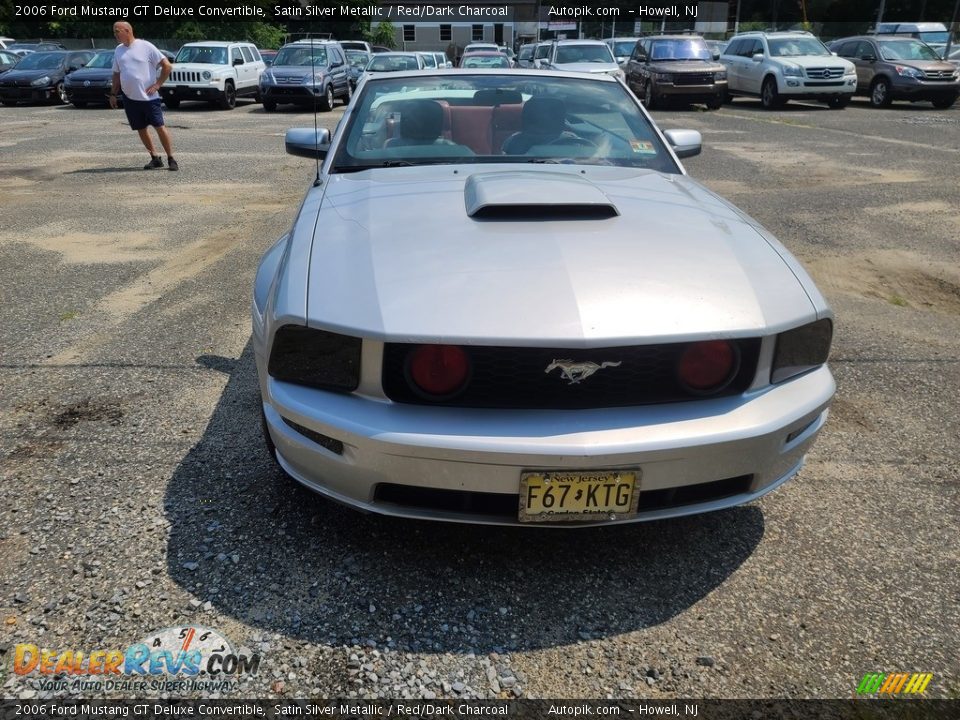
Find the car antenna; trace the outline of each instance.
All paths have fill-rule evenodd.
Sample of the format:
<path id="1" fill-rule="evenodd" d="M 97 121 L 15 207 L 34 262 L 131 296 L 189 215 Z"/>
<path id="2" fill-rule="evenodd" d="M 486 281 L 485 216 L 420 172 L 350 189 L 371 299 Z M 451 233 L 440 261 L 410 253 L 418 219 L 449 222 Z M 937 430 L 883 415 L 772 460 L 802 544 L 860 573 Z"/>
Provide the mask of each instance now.
<path id="1" fill-rule="evenodd" d="M 321 165 L 319 155 L 318 119 L 317 118 L 318 113 L 315 95 L 313 105 L 315 147 L 316 175 L 313 185 L 315 187 L 322 185 L 320 174 Z M 311 62 L 312 84 L 315 84 L 316 78 L 316 73 L 315 69 L 316 57 L 314 50 L 314 41 L 312 37 L 310 39 L 310 50 Z"/>

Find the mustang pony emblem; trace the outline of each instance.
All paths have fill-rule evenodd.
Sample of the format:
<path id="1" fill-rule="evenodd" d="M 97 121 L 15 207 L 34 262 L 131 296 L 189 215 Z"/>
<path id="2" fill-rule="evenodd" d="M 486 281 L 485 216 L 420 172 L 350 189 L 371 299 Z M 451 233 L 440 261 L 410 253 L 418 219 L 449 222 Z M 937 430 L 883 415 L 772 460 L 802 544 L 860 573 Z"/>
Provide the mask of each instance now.
<path id="1" fill-rule="evenodd" d="M 560 368 L 563 378 L 569 380 L 569 384 L 577 384 L 602 369 L 609 367 L 617 367 L 621 365 L 623 361 L 611 362 L 607 361 L 600 364 L 591 361 L 579 362 L 574 362 L 571 360 L 559 360 L 555 359 L 545 368 L 545 373 L 549 373 L 556 368 Z"/>

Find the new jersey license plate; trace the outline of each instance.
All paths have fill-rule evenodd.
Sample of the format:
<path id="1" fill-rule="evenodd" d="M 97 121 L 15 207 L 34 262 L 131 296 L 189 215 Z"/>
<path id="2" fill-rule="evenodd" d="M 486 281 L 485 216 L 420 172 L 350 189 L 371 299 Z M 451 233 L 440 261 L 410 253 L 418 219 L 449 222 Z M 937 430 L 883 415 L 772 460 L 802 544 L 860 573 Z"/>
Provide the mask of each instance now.
<path id="1" fill-rule="evenodd" d="M 521 473 L 519 518 L 520 522 L 569 521 L 594 521 L 623 518 L 635 515 L 637 510 L 640 471 L 636 469 L 623 470 L 571 472 L 548 472 L 534 471 Z"/>

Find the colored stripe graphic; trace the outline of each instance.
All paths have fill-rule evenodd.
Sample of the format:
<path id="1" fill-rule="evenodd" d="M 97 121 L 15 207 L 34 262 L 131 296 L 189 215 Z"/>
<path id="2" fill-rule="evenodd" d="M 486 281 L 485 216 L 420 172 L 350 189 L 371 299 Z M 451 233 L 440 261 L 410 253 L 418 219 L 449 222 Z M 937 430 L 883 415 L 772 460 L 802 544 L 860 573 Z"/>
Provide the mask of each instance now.
<path id="1" fill-rule="evenodd" d="M 872 694 L 876 693 L 891 694 L 897 694 L 901 693 L 914 694 L 924 693 L 933 677 L 933 673 L 866 673 L 856 690 L 857 694 Z"/>
<path id="2" fill-rule="evenodd" d="M 857 689 L 857 694 L 869 694 L 876 693 L 881 686 L 885 677 L 885 673 L 867 673 L 864 677 Z"/>

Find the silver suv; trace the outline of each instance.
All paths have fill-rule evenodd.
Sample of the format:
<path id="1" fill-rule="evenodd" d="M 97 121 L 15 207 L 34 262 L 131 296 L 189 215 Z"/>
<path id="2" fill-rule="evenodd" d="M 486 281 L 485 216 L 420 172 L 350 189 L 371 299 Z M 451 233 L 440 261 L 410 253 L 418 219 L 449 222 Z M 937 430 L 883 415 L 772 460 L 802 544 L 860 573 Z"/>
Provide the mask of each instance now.
<path id="1" fill-rule="evenodd" d="M 287 44 L 280 48 L 270 68 L 263 73 L 260 83 L 260 96 L 265 111 L 271 112 L 276 110 L 278 104 L 293 104 L 312 107 L 318 106 L 326 112 L 332 109 L 336 98 L 342 98 L 346 105 L 353 95 L 345 51 L 337 41 L 314 39 L 306 39 Z"/>
<path id="2" fill-rule="evenodd" d="M 857 85 L 857 70 L 851 62 L 833 55 L 818 38 L 805 31 L 785 32 L 747 32 L 733 37 L 720 57 L 720 62 L 726 65 L 728 93 L 732 95 L 760 96 L 764 108 L 771 109 L 781 107 L 790 99 L 806 99 L 827 102 L 831 108 L 841 109 L 850 102 Z"/>

